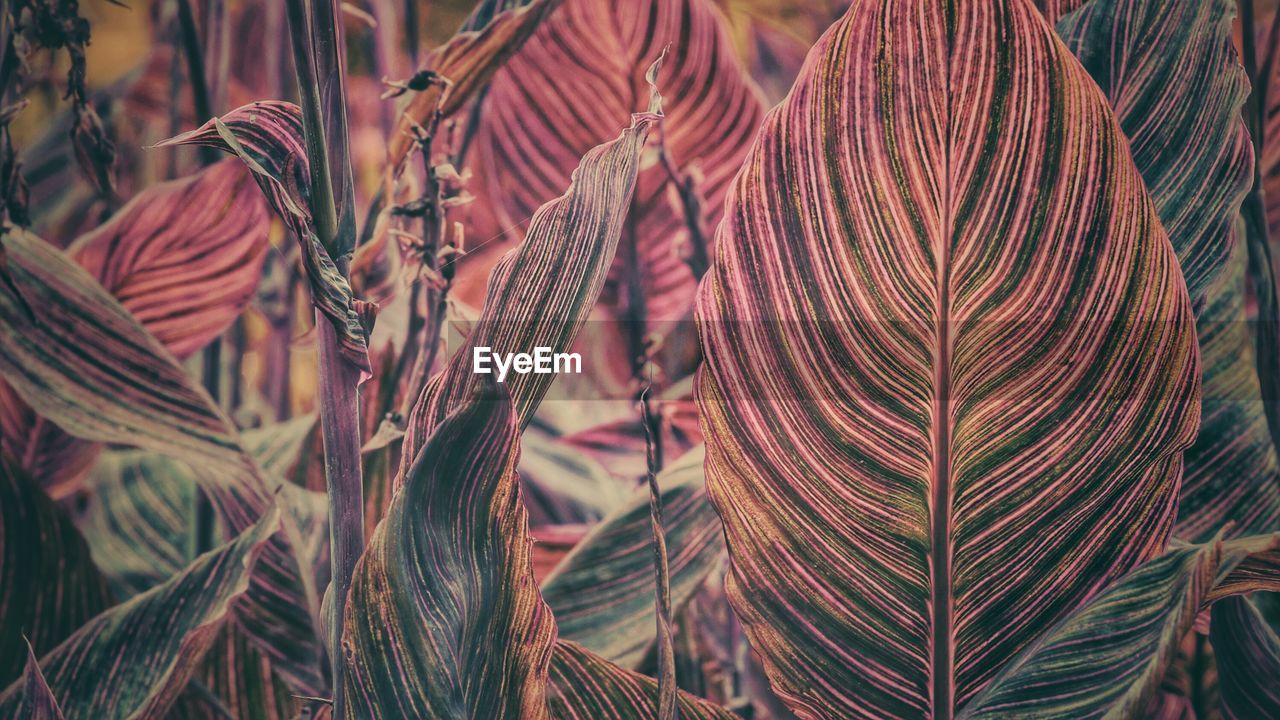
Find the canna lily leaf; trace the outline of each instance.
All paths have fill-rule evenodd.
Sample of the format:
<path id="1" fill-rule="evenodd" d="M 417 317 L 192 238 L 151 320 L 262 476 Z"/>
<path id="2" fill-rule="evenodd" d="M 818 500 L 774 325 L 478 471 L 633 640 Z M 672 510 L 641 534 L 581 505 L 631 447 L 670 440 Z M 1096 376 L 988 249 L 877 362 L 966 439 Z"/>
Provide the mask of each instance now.
<path id="1" fill-rule="evenodd" d="M 1162 550 L 1174 520 L 1182 454 L 1198 430 L 1198 369 L 1191 307 L 1178 265 L 1117 122 L 1096 86 L 1028 3 L 975 0 L 964 4 L 859 2 L 816 44 L 789 98 L 769 115 L 729 198 L 712 271 L 703 284 L 697 314 L 706 358 L 697 389 L 707 447 L 707 490 L 724 523 L 731 564 L 726 590 L 776 692 L 800 718 L 855 713 L 901 717 L 949 717 L 975 697 L 1009 659 L 1098 591 Z"/>
<path id="2" fill-rule="evenodd" d="M 428 125 L 430 116 L 438 110 L 444 116 L 453 115 L 486 86 L 497 70 L 520 49 L 546 17 L 558 8 L 564 0 L 484 0 L 476 5 L 463 27 L 450 40 L 434 50 L 424 60 L 421 67 L 451 81 L 446 96 L 441 97 L 442 85 L 434 83 L 414 95 L 403 110 L 388 144 L 389 166 L 399 169 L 414 146 L 414 127 Z"/>
<path id="3" fill-rule="evenodd" d="M 27 404 L 68 432 L 88 440 L 136 446 L 178 458 L 187 463 L 231 532 L 240 532 L 255 524 L 272 505 L 270 487 L 251 457 L 239 443 L 231 423 L 152 335 L 85 271 L 60 252 L 27 232 L 10 227 L 1 238 L 7 261 L 0 290 L 0 371 Z M 255 576 L 250 599 L 256 608 L 241 618 L 255 642 L 297 691 L 317 693 L 324 686 L 319 671 L 320 650 L 311 621 L 298 608 L 318 608 L 319 602 L 310 571 L 311 561 L 301 552 L 305 541 L 291 521 L 285 523 L 291 531 L 272 541 L 262 572 Z"/>
<path id="4" fill-rule="evenodd" d="M 561 637 L 573 641 L 624 667 L 637 668 L 654 643 L 655 625 L 653 596 L 654 585 L 648 489 L 644 488 L 634 493 L 630 501 L 598 523 L 543 582 L 542 593 L 555 615 Z M 706 498 L 703 471 L 704 451 L 698 447 L 659 473 L 658 484 L 662 491 L 663 522 L 669 559 L 673 613 L 685 605 L 719 563 L 724 544 L 719 520 Z"/>
<path id="5" fill-rule="evenodd" d="M 657 716 L 658 681 L 645 675 L 614 666 L 573 641 L 561 640 L 556 645 L 550 669 L 550 704 L 552 715 L 557 720 L 650 720 Z M 727 710 L 707 701 L 681 691 L 678 697 L 679 717 L 694 720 L 732 720 L 738 717 Z"/>
<path id="6" fill-rule="evenodd" d="M 190 177 L 153 186 L 123 208 L 105 224 L 76 240 L 67 250 L 71 257 L 92 275 L 179 359 L 186 358 L 222 333 L 249 303 L 258 284 L 268 244 L 269 210 L 245 169 L 233 160 L 225 160 Z"/>
<path id="7" fill-rule="evenodd" d="M 267 245 L 266 206 L 244 171 L 228 161 L 188 177 L 149 188 L 113 216 L 106 224 L 76 240 L 68 251 L 72 258 L 103 284 L 130 312 L 178 358 L 185 358 L 222 333 L 249 302 L 258 283 Z M 97 456 L 99 447 L 70 437 L 57 426 L 44 421 L 0 383 L 0 404 L 7 407 L 0 415 L 1 445 L 14 457 L 26 459 L 26 470 L 52 494 L 60 497 L 74 490 Z M 224 198 L 219 202 L 207 202 L 206 198 Z"/>
<path id="8" fill-rule="evenodd" d="M 662 138 L 679 172 L 699 175 L 696 186 L 703 216 L 695 219 L 708 236 L 720 220 L 724 197 L 763 115 L 763 98 L 743 70 L 715 0 L 639 0 L 622 4 L 601 0 L 567 0 L 493 78 L 474 143 L 474 193 L 497 213 L 492 226 L 476 232 L 484 241 L 514 226 L 523 226 L 538 207 L 561 192 L 581 155 L 611 137 L 630 114 L 643 108 L 647 62 L 670 44 L 670 52 L 656 85 L 669 98 Z M 671 200 L 676 188 L 661 163 L 651 162 L 641 172 L 606 304 L 642 324 L 686 320 L 697 280 L 680 254 L 692 250 L 684 212 Z M 590 111 L 584 113 L 581 102 L 590 97 Z M 494 242 L 489 252 L 496 253 L 505 244 Z M 633 292 L 619 288 L 631 283 Z"/>
<path id="9" fill-rule="evenodd" d="M 24 674 L 24 686 L 23 699 L 16 713 L 16 720 L 64 720 L 64 716 L 41 671 L 33 649 L 27 644 L 26 664 Z"/>
<path id="10" fill-rule="evenodd" d="M 40 659 L 50 689 L 68 719 L 159 718 L 171 706 L 220 630 L 249 594 L 250 581 L 273 534 L 282 532 L 279 512 L 271 511 L 261 521 L 224 546 L 201 556 L 179 575 L 128 602 L 100 614 Z M 25 693 L 22 683 L 14 683 L 0 695 L 0 715 L 9 716 L 23 701 Z"/>
<path id="11" fill-rule="evenodd" d="M 1215 651 L 1224 715 L 1231 720 L 1280 716 L 1280 689 L 1274 681 L 1280 674 L 1280 640 L 1255 606 L 1245 597 L 1229 597 L 1213 605 L 1211 612 L 1210 637 Z"/>
<path id="12" fill-rule="evenodd" d="M 1280 536 L 1254 536 L 1230 542 L 1178 548 L 1143 566 L 1119 580 L 1040 639 L 1015 660 L 960 715 L 965 720 L 984 718 L 1023 718 L 1086 720 L 1090 718 L 1143 716 L 1157 692 L 1161 678 L 1173 660 L 1183 637 L 1191 630 L 1199 613 L 1210 604 L 1211 589 L 1226 579 L 1239 563 L 1252 554 L 1274 552 L 1280 545 Z"/>
<path id="13" fill-rule="evenodd" d="M 533 580 L 526 514 L 520 499 L 515 469 L 519 446 L 519 432 L 514 406 L 504 391 L 469 401 L 442 422 L 418 454 L 385 519 L 375 531 L 355 571 L 347 607 L 343 646 L 350 659 L 344 679 L 350 717 L 546 718 L 545 691 L 547 668 L 556 634 L 555 623 Z"/>
<path id="14" fill-rule="evenodd" d="M 1133 156 L 1179 259 L 1196 313 L 1203 368 L 1202 425 L 1195 445 L 1186 453 L 1177 535 L 1207 542 L 1229 520 L 1238 534 L 1268 531 L 1280 521 L 1280 475 L 1267 421 L 1244 309 L 1245 255 L 1236 224 L 1241 202 L 1252 185 L 1253 150 L 1241 112 L 1250 88 L 1231 41 L 1235 3 L 1229 0 L 1198 3 L 1096 0 L 1060 20 L 1056 31 L 1105 92 L 1130 142 Z"/>
<path id="15" fill-rule="evenodd" d="M 6 458 L 0 458 L 0 688 L 8 685 L 24 672 L 24 647 L 28 642 L 41 652 L 51 649 L 91 618 L 111 604 L 106 582 L 92 561 L 89 548 L 68 517 L 17 465 Z"/>
<path id="16" fill-rule="evenodd" d="M 489 347 L 493 353 L 531 352 L 536 347 L 547 347 L 553 352 L 567 352 L 598 298 L 623 229 L 636 181 L 640 154 L 651 127 L 659 120 L 660 100 L 654 95 L 649 112 L 633 116 L 631 126 L 614 140 L 591 150 L 583 158 L 562 196 L 537 210 L 524 243 L 506 255 L 493 271 L 483 311 L 462 349 L 453 355 L 446 370 L 435 377 L 422 391 L 410 414 L 403 443 L 403 470 L 443 417 L 490 377 L 472 372 L 473 347 Z M 556 376 L 532 373 L 509 377 L 506 382 L 522 428 L 526 425 Z"/>
<path id="17" fill-rule="evenodd" d="M 1093 0 L 1033 0 L 1036 7 L 1040 9 L 1047 21 L 1051 24 L 1057 23 L 1062 18 L 1072 12 L 1091 2 Z"/>
<path id="18" fill-rule="evenodd" d="M 345 258 L 331 258 L 312 228 L 310 187 L 300 107 L 281 101 L 262 101 L 243 106 L 194 130 L 162 142 L 157 147 L 190 145 L 211 147 L 236 155 L 249 169 L 270 204 L 299 241 L 302 259 L 315 307 L 329 319 L 339 339 L 344 358 L 367 378 L 372 372 L 368 357 L 367 336 L 368 331 L 358 309 L 350 284 L 336 264 Z"/>
<path id="19" fill-rule="evenodd" d="M 228 623 L 222 629 L 218 638 L 203 658 L 200 670 L 195 673 L 186 691 L 175 704 L 169 716 L 170 720 L 201 720 L 212 717 L 231 718 L 252 718 L 256 720 L 295 720 L 298 716 L 297 700 L 274 671 L 269 661 L 262 657 L 234 623 Z"/>

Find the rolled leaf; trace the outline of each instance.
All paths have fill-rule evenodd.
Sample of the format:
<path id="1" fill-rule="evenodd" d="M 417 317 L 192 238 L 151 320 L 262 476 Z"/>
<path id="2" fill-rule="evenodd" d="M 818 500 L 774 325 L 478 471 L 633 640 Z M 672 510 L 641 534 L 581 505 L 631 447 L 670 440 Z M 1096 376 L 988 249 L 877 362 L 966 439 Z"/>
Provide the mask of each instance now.
<path id="1" fill-rule="evenodd" d="M 520 499 L 515 469 L 519 445 L 519 431 L 513 404 L 504 391 L 467 402 L 443 422 L 420 452 L 383 522 L 378 527 L 356 569 L 347 606 L 343 644 L 349 660 L 344 678 L 350 717 L 546 718 L 546 671 L 556 635 L 554 621 L 533 580 L 526 515 Z"/>
<path id="2" fill-rule="evenodd" d="M 413 95 L 401 114 L 388 144 L 388 165 L 399 169 L 414 146 L 414 127 L 428 125 L 430 116 L 438 109 L 445 117 L 454 114 L 483 89 L 502 65 L 521 48 L 543 20 L 561 4 L 564 0 L 519 0 L 514 2 L 485 0 L 476 5 L 463 27 L 447 42 L 432 51 L 422 62 L 422 68 L 433 72 L 451 82 L 442 103 L 442 85 L 435 83 Z"/>
<path id="3" fill-rule="evenodd" d="M 619 668 L 572 641 L 560 640 L 556 644 L 550 670 L 550 704 L 552 717 L 558 720 L 650 720 L 657 716 L 658 689 L 656 680 L 636 672 Z M 737 716 L 727 710 L 707 701 L 681 691 L 678 697 L 679 717 L 697 720 L 733 720 Z"/>
<path id="4" fill-rule="evenodd" d="M 423 388 L 409 418 L 403 443 L 403 471 L 442 418 L 493 376 L 473 373 L 473 347 L 489 347 L 493 353 L 532 352 L 535 347 L 549 347 L 553 353 L 567 351 L 597 300 L 622 234 L 636 181 L 640 154 L 651 127 L 658 122 L 660 107 L 655 96 L 649 112 L 633 116 L 631 126 L 614 140 L 587 151 L 563 195 L 540 208 L 533 218 L 525 242 L 505 256 L 492 273 L 483 311 L 462 348 L 452 357 L 447 368 Z M 505 381 L 522 428 L 527 423 L 556 376 L 532 373 L 510 377 Z"/>
<path id="5" fill-rule="evenodd" d="M 91 558 L 89 548 L 69 518 L 17 465 L 6 458 L 0 458 L 0 687 L 6 686 L 22 675 L 28 642 L 39 652 L 47 651 L 62 641 L 88 620 L 112 604 L 106 582 Z"/>
<path id="6" fill-rule="evenodd" d="M 620 4 L 596 0 L 566 0 L 561 8 L 544 21 L 522 49 L 494 76 L 474 142 L 475 195 L 496 213 L 492 223 L 476 230 L 483 241 L 526 222 L 542 204 L 560 195 L 578 161 L 592 147 L 612 137 L 630 114 L 645 108 L 645 67 L 669 45 L 669 54 L 657 79 L 657 88 L 668 97 L 662 138 L 679 172 L 695 172 L 704 217 L 692 218 L 709 236 L 720 220 L 724 197 L 763 115 L 764 104 L 757 88 L 744 72 L 722 17 L 713 0 L 640 0 Z M 612 284 L 637 287 L 610 291 L 606 304 L 640 323 L 686 319 L 697 282 L 681 254 L 690 250 L 685 212 L 671 199 L 677 188 L 660 162 L 641 171 Z"/>
<path id="7" fill-rule="evenodd" d="M 236 539 L 204 555 L 173 579 L 95 617 L 59 646 L 41 657 L 40 663 L 53 694 L 67 718 L 159 718 L 171 706 L 228 619 L 249 593 L 250 580 L 272 535 L 281 531 L 281 517 L 275 510 Z M 17 682 L 0 694 L 0 714 L 7 716 L 24 701 L 25 689 Z"/>
<path id="8" fill-rule="evenodd" d="M 1280 716 L 1280 688 L 1275 681 L 1280 675 L 1280 640 L 1255 606 L 1246 597 L 1231 597 L 1214 604 L 1211 613 L 1210 636 L 1215 651 L 1224 715 L 1231 720 Z"/>
<path id="9" fill-rule="evenodd" d="M 561 637 L 573 641 L 623 667 L 636 668 L 654 644 L 655 625 L 653 564 L 649 523 L 649 494 L 645 490 L 636 492 L 628 503 L 599 522 L 543 582 L 542 593 L 554 613 Z M 663 522 L 670 568 L 672 607 L 677 610 L 685 605 L 719 563 L 724 541 L 719 521 L 707 498 L 702 467 L 704 454 L 700 447 L 682 457 L 657 476 L 662 493 Z"/>
<path id="10" fill-rule="evenodd" d="M 731 564 L 727 591 L 776 692 L 800 718 L 855 713 L 901 717 L 950 717 L 985 686 L 1006 662 L 1102 588 L 1162 550 L 1174 520 L 1182 453 L 1198 430 L 1198 369 L 1191 307 L 1178 265 L 1115 117 L 1095 85 L 1037 12 L 1025 2 L 976 0 L 962 4 L 859 2 L 818 42 L 788 99 L 768 116 L 730 196 L 713 266 L 700 293 L 698 312 L 706 361 L 697 388 L 707 449 L 708 491 L 724 523 Z"/>
<path id="11" fill-rule="evenodd" d="M 1235 3 L 1229 0 L 1197 3 L 1169 3 L 1152 0 L 1094 0 L 1058 22 L 1057 33 L 1104 91 L 1130 141 L 1133 156 L 1179 259 L 1196 312 L 1203 367 L 1202 426 L 1195 445 L 1187 451 L 1177 533 L 1187 539 L 1207 541 L 1229 520 L 1235 523 L 1233 533 L 1246 534 L 1272 530 L 1280 520 L 1280 475 L 1265 412 L 1244 305 L 1246 253 L 1236 224 L 1241 202 L 1252 185 L 1253 150 L 1241 113 L 1250 87 L 1231 40 Z"/>
<path id="12" fill-rule="evenodd" d="M 1213 589 L 1251 554 L 1280 548 L 1280 536 L 1256 536 L 1237 540 L 1176 549 L 1138 569 L 1112 585 L 1041 638 L 1016 659 L 961 714 L 962 719 L 1035 717 L 1047 720 L 1145 716 L 1184 636 L 1191 630 L 1199 613 L 1209 605 Z"/>
<path id="13" fill-rule="evenodd" d="M 215 148 L 236 155 L 249 170 L 270 204 L 297 238 L 314 305 L 333 324 L 344 358 L 367 377 L 372 372 L 368 356 L 367 329 L 357 309 L 350 284 L 335 263 L 344 258 L 331 258 L 317 236 L 312 224 L 310 183 L 300 107 L 281 101 L 262 101 L 243 106 L 196 129 L 160 143 L 159 147 L 191 145 Z"/>
<path id="14" fill-rule="evenodd" d="M 28 643 L 24 678 L 24 688 L 22 704 L 17 708 L 16 720 L 64 720 L 64 716 L 41 671 L 33 649 Z"/>

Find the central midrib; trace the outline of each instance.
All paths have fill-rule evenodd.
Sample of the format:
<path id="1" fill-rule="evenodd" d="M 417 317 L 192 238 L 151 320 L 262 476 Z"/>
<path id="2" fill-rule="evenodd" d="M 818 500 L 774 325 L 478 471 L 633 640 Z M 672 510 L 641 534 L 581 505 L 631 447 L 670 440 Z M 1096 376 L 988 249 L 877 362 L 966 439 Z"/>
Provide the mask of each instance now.
<path id="1" fill-rule="evenodd" d="M 942 227 L 944 232 L 935 267 L 936 296 L 935 305 L 935 338 L 932 421 L 933 453 L 930 501 L 930 567 L 932 630 L 931 647 L 931 695 L 932 717 L 938 720 L 950 720 L 954 712 L 954 645 L 952 641 L 951 513 L 952 505 L 950 453 L 951 430 L 950 423 L 951 386 L 950 277 L 952 235 L 951 160 L 951 68 L 952 34 L 948 26 L 946 54 L 946 135 L 943 148 Z"/>

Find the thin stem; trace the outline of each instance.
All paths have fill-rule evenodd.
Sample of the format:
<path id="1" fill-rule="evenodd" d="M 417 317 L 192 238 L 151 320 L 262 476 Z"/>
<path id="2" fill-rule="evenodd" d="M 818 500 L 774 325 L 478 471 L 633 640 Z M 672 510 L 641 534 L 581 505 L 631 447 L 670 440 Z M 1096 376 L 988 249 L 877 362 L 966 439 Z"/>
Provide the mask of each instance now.
<path id="1" fill-rule="evenodd" d="M 211 100 L 201 43 L 190 0 L 177 0 L 178 18 L 184 55 L 191 85 L 194 108 L 199 122 L 203 122 L 213 117 L 214 112 Z M 199 151 L 202 164 L 209 165 L 217 162 L 221 158 L 218 149 L 202 146 Z"/>
<path id="2" fill-rule="evenodd" d="M 659 415 L 651 408 L 650 386 L 642 392 L 640 401 L 646 440 L 647 480 L 650 497 L 650 517 L 654 551 L 655 582 L 656 586 L 655 605 L 658 669 L 658 720 L 674 720 L 678 718 L 676 668 L 672 630 L 672 610 L 669 565 L 662 514 L 662 499 L 657 477 L 662 465 L 661 429 Z"/>
<path id="3" fill-rule="evenodd" d="M 286 0 L 300 98 L 311 184 L 311 209 L 317 237 L 344 275 L 349 271 L 349 254 L 354 243 L 354 223 L 347 233 L 340 224 L 341 215 L 351 216 L 351 203 L 345 199 L 341 214 L 334 188 L 346 177 L 349 192 L 350 165 L 346 152 L 346 118 L 335 2 L 320 0 L 312 18 L 309 0 Z M 343 684 L 345 658 L 340 646 L 344 611 L 354 569 L 364 544 L 358 388 L 359 370 L 342 357 L 337 334 L 329 320 L 316 310 L 320 363 L 319 394 L 329 511 L 332 574 L 327 643 L 334 691 L 334 717 L 346 718 Z M 327 102 L 322 101 L 321 86 L 317 81 L 317 67 L 325 70 Z M 335 158 L 342 165 L 331 169 L 330 160 Z"/>

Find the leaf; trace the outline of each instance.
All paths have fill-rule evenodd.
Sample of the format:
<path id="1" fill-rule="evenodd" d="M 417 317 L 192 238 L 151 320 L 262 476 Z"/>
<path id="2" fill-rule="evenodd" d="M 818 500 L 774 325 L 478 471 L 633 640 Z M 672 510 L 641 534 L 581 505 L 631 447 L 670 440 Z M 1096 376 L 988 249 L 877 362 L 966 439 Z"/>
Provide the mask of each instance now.
<path id="1" fill-rule="evenodd" d="M 103 225 L 75 241 L 68 252 L 72 258 L 105 286 L 140 323 L 179 358 L 185 358 L 221 334 L 249 303 L 257 286 L 267 245 L 268 216 L 263 202 L 242 169 L 228 161 L 188 177 L 148 188 Z M 11 406 L 0 418 L 5 447 L 51 493 L 60 497 L 75 489 L 99 453 L 97 447 L 69 437 L 54 424 L 42 421 L 0 382 L 0 404 Z M 212 203 L 206 198 L 224 198 Z"/>
<path id="2" fill-rule="evenodd" d="M 1280 689 L 1274 681 L 1280 674 L 1280 640 L 1253 604 L 1245 597 L 1231 597 L 1214 604 L 1211 611 L 1210 635 L 1215 651 L 1222 695 L 1224 715 L 1231 719 L 1274 717 L 1280 714 Z"/>
<path id="3" fill-rule="evenodd" d="M 1041 10 L 1047 21 L 1051 24 L 1057 23 L 1060 19 L 1072 12 L 1092 2 L 1092 0 L 1033 0 L 1034 4 Z"/>
<path id="4" fill-rule="evenodd" d="M 622 232 L 635 184 L 640 152 L 651 127 L 658 121 L 659 104 L 654 98 L 649 112 L 633 116 L 631 126 L 615 139 L 585 154 L 562 196 L 540 208 L 533 218 L 524 243 L 507 254 L 492 272 L 483 312 L 460 350 L 452 356 L 448 366 L 423 389 L 410 414 L 403 443 L 403 470 L 445 415 L 493 376 L 473 373 L 473 347 L 489 347 L 493 353 L 532 352 L 534 348 L 547 347 L 552 353 L 567 352 L 599 295 Z M 506 384 L 523 429 L 556 376 L 532 373 L 508 377 Z"/>
<path id="5" fill-rule="evenodd" d="M 68 254 L 94 277 L 179 359 L 185 358 L 218 337 L 250 302 L 257 287 L 268 244 L 269 217 L 267 207 L 241 164 L 229 159 L 189 177 L 153 186 L 119 211 L 107 223 L 76 240 L 68 249 Z"/>
<path id="6" fill-rule="evenodd" d="M 223 627 L 219 636 L 202 660 L 201 666 L 170 714 L 169 720 L 203 720 L 211 717 L 252 718 L 256 720 L 293 720 L 298 717 L 297 701 L 273 670 L 270 663 L 258 653 L 235 625 L 230 623 Z"/>
<path id="7" fill-rule="evenodd" d="M 428 125 L 430 116 L 438 109 L 446 117 L 454 114 L 486 86 L 495 73 L 524 44 L 546 17 L 556 10 L 564 0 L 519 0 L 515 2 L 485 0 L 476 5 L 463 27 L 445 43 L 428 54 L 421 67 L 451 81 L 447 93 L 442 98 L 440 85 L 434 83 L 422 91 L 415 93 L 398 118 L 396 127 L 388 143 L 388 166 L 399 170 L 414 145 L 414 127 Z"/>
<path id="8" fill-rule="evenodd" d="M 1280 548 L 1280 536 L 1259 536 L 1176 549 L 1144 565 L 1112 585 L 1041 638 L 1011 663 L 961 714 L 963 719 L 1036 717 L 1081 720 L 1090 718 L 1142 716 L 1153 700 L 1166 669 L 1173 660 L 1183 637 L 1192 629 L 1198 614 L 1210 604 L 1211 589 L 1226 579 L 1235 566 L 1251 554 Z"/>
<path id="9" fill-rule="evenodd" d="M 22 675 L 26 655 L 22 652 L 28 642 L 42 653 L 58 644 L 88 620 L 111 604 L 106 583 L 91 559 L 89 549 L 69 518 L 13 462 L 0 457 L 0 688 Z"/>
<path id="10" fill-rule="evenodd" d="M 274 511 L 232 541 L 204 555 L 173 579 L 95 617 L 60 645 L 42 657 L 41 664 L 50 687 L 69 720 L 80 718 L 161 718 L 180 692 L 223 626 L 248 595 L 251 578 L 272 535 L 281 530 L 281 517 Z M 14 683 L 0 697 L 0 714 L 9 715 L 23 700 L 22 683 Z"/>
<path id="11" fill-rule="evenodd" d="M 763 99 L 742 67 L 722 17 L 712 0 L 640 0 L 624 3 L 570 0 L 543 22 L 527 43 L 493 78 L 473 146 L 474 193 L 497 213 L 492 224 L 471 231 L 483 241 L 514 227 L 524 227 L 537 208 L 562 192 L 578 159 L 592 147 L 610 138 L 631 113 L 642 109 L 646 96 L 645 67 L 670 44 L 670 54 L 657 77 L 657 87 L 668 98 L 662 135 L 678 171 L 698 175 L 696 187 L 704 217 L 695 218 L 708 236 L 720 221 L 724 197 L 764 113 Z M 649 162 L 642 168 L 605 305 L 644 326 L 686 320 L 697 282 L 680 253 L 690 251 L 686 217 L 671 195 L 677 190 L 661 163 Z M 476 252 L 461 268 L 463 272 L 480 256 Z M 490 253 L 509 244 L 491 243 Z"/>
<path id="12" fill-rule="evenodd" d="M 1241 202 L 1252 186 L 1253 150 L 1241 113 L 1250 87 L 1231 40 L 1235 2 L 1167 3 L 1153 1 L 1094 0 L 1058 22 L 1057 32 L 1106 94 L 1130 142 L 1134 158 L 1179 259 L 1196 313 L 1203 368 L 1202 427 L 1196 442 L 1186 455 L 1177 535 L 1206 542 L 1228 521 L 1234 521 L 1237 535 L 1268 531 L 1280 520 L 1280 474 L 1269 430 L 1244 310 L 1245 255 L 1237 222 Z"/>
<path id="13" fill-rule="evenodd" d="M 524 502 L 529 511 L 531 525 L 566 524 L 597 521 L 610 512 L 626 504 L 631 495 L 631 486 L 616 479 L 598 462 L 537 428 L 531 426 L 521 436 L 522 449 L 519 467 Z"/>
<path id="14" fill-rule="evenodd" d="M 628 503 L 600 521 L 544 581 L 541 592 L 556 617 L 561 637 L 577 643 L 608 660 L 625 667 L 637 668 L 653 644 L 655 631 L 653 565 L 651 547 L 648 490 L 636 490 Z M 658 484 L 662 491 L 663 520 L 670 563 L 672 606 L 676 611 L 686 604 L 720 562 L 723 545 L 720 523 L 706 496 L 702 466 L 704 453 L 700 447 L 682 457 L 659 474 Z"/>
<path id="15" fill-rule="evenodd" d="M 650 720 L 657 715 L 657 681 L 650 677 L 611 664 L 574 642 L 561 639 L 556 645 L 550 669 L 550 704 L 552 716 L 558 720 Z M 679 718 L 733 720 L 737 715 L 702 699 L 681 691 L 679 695 Z"/>
<path id="16" fill-rule="evenodd" d="M 297 105 L 281 101 L 259 101 L 241 107 L 196 129 L 159 143 L 157 147 L 192 145 L 215 148 L 235 155 L 248 167 L 269 203 L 299 241 L 303 265 L 316 309 L 328 318 L 340 341 L 343 357 L 367 378 L 372 372 L 368 356 L 367 337 L 368 330 L 357 309 L 350 284 L 336 264 L 344 258 L 331 258 L 313 229 L 307 157 L 304 143 L 301 112 Z"/>
<path id="17" fill-rule="evenodd" d="M 1190 304 L 1175 258 L 1113 115 L 1096 87 L 1028 3 L 976 0 L 964 4 L 860 2 L 816 44 L 790 97 L 768 116 L 729 198 L 714 266 L 701 287 L 698 314 L 706 361 L 696 387 L 707 444 L 707 490 L 724 524 L 731 564 L 727 593 L 780 698 L 801 718 L 848 714 L 949 717 L 980 691 L 1004 663 L 1099 590 L 1162 550 L 1175 516 L 1182 453 L 1197 433 L 1199 372 Z"/>
<path id="18" fill-rule="evenodd" d="M 343 646 L 349 660 L 344 681 L 350 717 L 547 718 L 545 691 L 547 666 L 555 638 L 555 623 L 533 580 L 526 514 L 520 500 L 515 468 L 520 438 L 514 407 L 505 391 L 470 400 L 443 422 L 418 454 L 405 481 L 356 568 L 347 605 Z"/>
<path id="19" fill-rule="evenodd" d="M 31 645 L 27 642 L 26 647 L 27 651 L 24 678 L 23 700 L 17 710 L 16 720 L 64 720 L 64 716 L 48 686 Z"/>
<path id="20" fill-rule="evenodd" d="M 38 238 L 10 227 L 1 238 L 7 261 L 0 293 L 0 371 L 27 404 L 68 432 L 87 440 L 136 446 L 175 457 L 187 463 L 231 532 L 243 531 L 257 522 L 272 505 L 268 485 L 251 457 L 241 448 L 232 424 L 153 336 L 84 270 Z M 318 692 L 322 685 L 318 664 L 320 651 L 311 622 L 298 608 L 318 608 L 320 602 L 309 573 L 311 562 L 303 553 L 302 534 L 289 532 L 272 542 L 250 596 L 255 608 L 240 620 L 259 647 L 298 692 Z"/>

